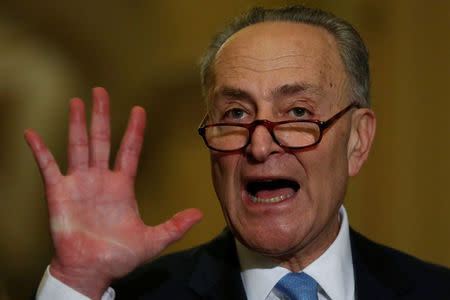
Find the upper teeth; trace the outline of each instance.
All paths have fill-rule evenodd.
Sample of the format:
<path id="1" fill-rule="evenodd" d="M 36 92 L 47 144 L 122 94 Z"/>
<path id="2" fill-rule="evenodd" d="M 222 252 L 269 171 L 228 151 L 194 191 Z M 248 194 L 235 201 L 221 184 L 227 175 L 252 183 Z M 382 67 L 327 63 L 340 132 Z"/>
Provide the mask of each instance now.
<path id="1" fill-rule="evenodd" d="M 294 192 L 293 192 L 286 195 L 281 195 L 276 197 L 270 198 L 262 198 L 249 194 L 249 197 L 252 202 L 267 203 L 275 203 L 281 201 L 290 197 L 294 195 Z"/>

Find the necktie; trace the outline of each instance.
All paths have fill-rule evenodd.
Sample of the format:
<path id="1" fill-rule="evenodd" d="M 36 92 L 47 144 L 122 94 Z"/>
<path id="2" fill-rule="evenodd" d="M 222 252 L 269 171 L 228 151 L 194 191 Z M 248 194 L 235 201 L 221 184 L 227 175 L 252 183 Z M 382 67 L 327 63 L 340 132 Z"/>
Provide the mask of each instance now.
<path id="1" fill-rule="evenodd" d="M 280 279 L 275 286 L 275 288 L 290 300 L 317 300 L 318 298 L 317 294 L 318 286 L 317 282 L 311 277 L 302 271 L 301 273 L 289 273 Z"/>

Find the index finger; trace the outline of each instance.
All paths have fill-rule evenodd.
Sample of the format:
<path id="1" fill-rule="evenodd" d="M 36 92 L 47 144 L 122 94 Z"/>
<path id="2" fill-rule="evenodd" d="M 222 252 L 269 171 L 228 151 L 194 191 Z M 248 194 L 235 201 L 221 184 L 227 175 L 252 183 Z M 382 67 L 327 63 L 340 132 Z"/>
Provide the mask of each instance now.
<path id="1" fill-rule="evenodd" d="M 115 170 L 121 171 L 127 175 L 134 178 L 136 174 L 139 157 L 141 150 L 143 141 L 143 137 L 145 126 L 145 119 L 146 121 L 145 110 L 141 107 L 134 107 L 131 112 L 130 117 L 126 131 L 122 140 L 120 148 L 116 159 L 115 166 Z"/>

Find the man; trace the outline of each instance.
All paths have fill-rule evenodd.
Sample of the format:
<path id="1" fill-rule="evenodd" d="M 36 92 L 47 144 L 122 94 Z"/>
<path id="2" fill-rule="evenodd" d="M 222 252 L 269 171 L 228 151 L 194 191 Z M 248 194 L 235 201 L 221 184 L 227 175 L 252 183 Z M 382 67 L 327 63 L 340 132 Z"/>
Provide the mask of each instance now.
<path id="1" fill-rule="evenodd" d="M 94 89 L 94 106 L 89 140 L 87 136 L 82 100 L 73 99 L 70 104 L 68 174 L 63 176 L 47 148 L 35 132 L 27 131 L 25 135 L 39 164 L 46 186 L 52 237 L 56 252 L 38 292 L 38 299 L 69 298 L 85 299 L 83 295 L 97 299 L 129 299 L 449 299 L 449 270 L 419 261 L 404 254 L 369 241 L 349 228 L 346 212 L 342 205 L 349 177 L 357 174 L 367 158 L 375 132 L 375 115 L 369 108 L 369 75 L 366 49 L 360 37 L 348 23 L 322 11 L 296 6 L 273 10 L 255 9 L 237 20 L 216 37 L 204 58 L 202 76 L 208 111 L 199 131 L 211 152 L 213 182 L 228 226 L 222 234 L 210 243 L 187 251 L 168 255 L 132 271 L 145 261 L 154 257 L 170 243 L 178 239 L 201 218 L 201 213 L 193 208 L 178 214 L 165 223 L 154 227 L 145 226 L 139 216 L 132 190 L 145 122 L 145 112 L 139 107 L 133 108 L 113 171 L 109 169 L 109 111 L 108 96 L 102 88 Z"/>

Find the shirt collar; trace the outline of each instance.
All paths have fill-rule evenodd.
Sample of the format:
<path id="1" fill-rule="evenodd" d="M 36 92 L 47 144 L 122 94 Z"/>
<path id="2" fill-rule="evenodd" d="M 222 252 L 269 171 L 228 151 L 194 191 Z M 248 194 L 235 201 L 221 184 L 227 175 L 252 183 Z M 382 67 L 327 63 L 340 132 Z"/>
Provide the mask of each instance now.
<path id="1" fill-rule="evenodd" d="M 330 299 L 354 299 L 354 276 L 350 242 L 348 218 L 345 208 L 342 205 L 339 211 L 340 225 L 339 233 L 335 240 L 325 252 L 318 258 L 304 269 L 303 271 L 315 279 L 319 284 L 321 292 L 325 292 Z M 290 272 L 288 269 L 281 267 L 269 259 L 245 247 L 236 239 L 236 244 L 237 252 L 241 267 L 241 276 L 248 300 L 265 299 L 269 294 L 277 282 L 285 275 Z"/>

